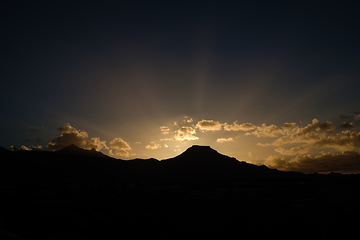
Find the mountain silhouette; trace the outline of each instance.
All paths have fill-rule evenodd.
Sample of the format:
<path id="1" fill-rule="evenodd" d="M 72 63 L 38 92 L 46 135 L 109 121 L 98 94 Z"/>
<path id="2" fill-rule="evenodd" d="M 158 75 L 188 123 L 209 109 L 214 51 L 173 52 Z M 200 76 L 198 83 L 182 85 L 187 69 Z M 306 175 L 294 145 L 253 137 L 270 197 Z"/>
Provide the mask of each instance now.
<path id="1" fill-rule="evenodd" d="M 176 157 L 161 161 L 162 164 L 166 166 L 166 170 L 169 176 L 194 179 L 229 179 L 250 178 L 267 177 L 274 174 L 279 171 L 270 169 L 265 166 L 258 166 L 244 162 L 241 162 L 234 158 L 221 154 L 215 150 L 208 146 L 194 145 Z"/>
<path id="2" fill-rule="evenodd" d="M 0 153 L 8 152 L 10 151 L 5 148 L 1 147 L 0 147 Z"/>
<path id="3" fill-rule="evenodd" d="M 80 148 L 73 144 L 70 145 L 58 151 L 57 152 L 57 153 L 71 155 L 84 156 L 98 158 L 108 158 L 110 157 L 98 151 L 93 148 L 90 150 L 88 150 Z"/>
<path id="4" fill-rule="evenodd" d="M 208 146 L 203 146 L 195 145 L 189 148 L 178 156 L 160 161 L 156 159 L 146 159 L 122 160 L 112 158 L 94 149 L 90 150 L 81 149 L 75 145 L 70 145 L 56 152 L 41 151 L 21 151 L 15 152 L 7 151 L 0 151 L 1 156 L 4 160 L 0 164 L 3 180 L 16 179 L 23 181 L 71 181 L 75 179 L 79 179 L 95 181 L 113 181 L 115 180 L 126 181 L 142 179 L 147 180 L 155 179 L 159 180 L 174 179 L 186 180 L 227 179 L 262 178 L 287 176 L 290 174 L 262 166 L 253 165 L 222 154 Z"/>

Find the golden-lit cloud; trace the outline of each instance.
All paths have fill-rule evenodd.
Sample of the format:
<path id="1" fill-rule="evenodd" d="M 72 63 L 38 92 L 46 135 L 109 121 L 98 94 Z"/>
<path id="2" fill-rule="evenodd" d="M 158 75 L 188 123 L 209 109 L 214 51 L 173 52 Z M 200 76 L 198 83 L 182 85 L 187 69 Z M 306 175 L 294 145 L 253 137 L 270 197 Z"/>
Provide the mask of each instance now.
<path id="1" fill-rule="evenodd" d="M 148 145 L 147 144 L 146 149 L 149 149 L 154 150 L 162 147 L 161 146 L 160 144 L 156 144 L 154 141 L 152 142 Z"/>
<path id="2" fill-rule="evenodd" d="M 218 138 L 216 141 L 220 143 L 229 142 L 233 142 L 234 141 L 233 138 L 229 137 L 230 138 Z"/>
<path id="3" fill-rule="evenodd" d="M 47 144 L 47 148 L 50 150 L 54 151 L 59 150 L 63 148 L 72 144 L 73 144 L 80 148 L 87 149 L 89 150 L 93 148 L 98 151 L 104 148 L 109 149 L 106 145 L 105 141 L 99 141 L 101 140 L 97 137 L 89 139 L 88 138 L 88 134 L 84 131 L 77 130 L 77 129 L 68 124 L 69 125 L 63 126 L 65 127 L 60 127 L 57 129 L 61 134 L 60 136 L 53 139 Z"/>
<path id="4" fill-rule="evenodd" d="M 238 124 L 236 120 L 233 124 L 230 124 L 224 123 L 224 130 L 227 131 L 248 131 L 252 130 L 256 128 L 256 126 L 251 123 L 248 123 Z"/>
<path id="5" fill-rule="evenodd" d="M 160 141 L 173 141 L 175 139 L 173 138 L 163 138 L 165 139 L 160 139 Z"/>
<path id="6" fill-rule="evenodd" d="M 162 126 L 160 127 L 161 133 L 165 135 L 170 133 L 170 129 L 169 128 L 165 126 Z"/>
<path id="7" fill-rule="evenodd" d="M 176 126 L 193 126 L 192 121 L 193 123 L 193 119 L 188 117 L 189 116 L 185 116 L 183 120 L 179 122 L 175 121 L 174 121 L 173 125 Z"/>
<path id="8" fill-rule="evenodd" d="M 298 135 L 302 135 L 310 132 L 315 130 L 318 132 L 325 132 L 335 130 L 336 126 L 332 124 L 332 123 L 328 121 L 324 122 L 320 122 L 316 119 L 312 119 L 312 124 L 308 124 L 307 126 L 303 128 L 299 128 L 299 129 L 296 134 Z"/>
<path id="9" fill-rule="evenodd" d="M 354 132 L 347 130 L 336 134 L 334 131 L 336 128 L 330 121 L 320 122 L 316 119 L 313 119 L 312 123 L 304 127 L 300 127 L 293 124 L 290 126 L 285 126 L 281 128 L 274 126 L 271 127 L 272 133 L 266 125 L 263 129 L 259 128 L 253 133 L 248 133 L 257 135 L 258 137 L 265 136 L 277 137 L 277 139 L 270 143 L 259 143 L 256 145 L 265 147 L 274 146 L 279 147 L 273 150 L 282 155 L 302 155 L 311 153 L 314 150 L 329 149 L 345 152 L 346 151 L 357 151 L 360 140 L 360 133 Z M 292 147 L 288 149 L 278 146 L 294 144 L 303 144 L 296 147 Z M 281 158 L 280 158 L 275 161 L 280 162 Z M 275 131 L 278 134 L 274 134 Z"/>
<path id="10" fill-rule="evenodd" d="M 193 127 L 189 126 L 184 126 L 179 129 L 175 131 L 175 134 L 174 139 L 177 141 L 182 141 L 187 140 L 189 141 L 196 140 L 200 139 L 194 134 L 196 134 L 196 130 Z"/>
<path id="11" fill-rule="evenodd" d="M 197 128 L 201 131 L 220 131 L 222 129 L 222 125 L 219 121 L 209 120 L 201 120 L 196 124 L 196 128 Z"/>
<path id="12" fill-rule="evenodd" d="M 78 130 L 70 125 L 69 124 L 63 127 L 59 127 L 58 130 L 61 134 L 60 136 L 55 138 L 48 143 L 47 148 L 50 150 L 56 151 L 61 149 L 72 144 L 76 145 L 77 147 L 89 150 L 94 149 L 98 151 L 102 149 L 109 149 L 109 156 L 116 156 L 129 157 L 130 155 L 128 151 L 132 149 L 128 143 L 121 138 L 115 138 L 110 142 L 109 147 L 106 145 L 106 141 L 101 141 L 100 138 L 96 137 L 88 139 L 88 133 L 84 131 Z"/>
<path id="13" fill-rule="evenodd" d="M 317 141 L 327 135 L 327 133 L 332 131 L 336 129 L 335 125 L 328 121 L 326 122 L 320 122 L 316 119 L 313 119 L 312 124 L 308 124 L 307 126 L 303 127 L 299 127 L 294 123 L 285 123 L 283 127 L 281 128 L 274 125 L 267 126 L 264 123 L 261 127 L 257 127 L 255 131 L 250 133 L 246 133 L 246 135 L 255 135 L 258 137 L 279 137 L 270 144 L 257 144 L 263 146 L 280 146 L 284 144 L 295 143 L 308 143 Z"/>
<path id="14" fill-rule="evenodd" d="M 299 126 L 297 124 L 293 122 L 294 123 L 284 123 L 283 128 L 286 129 L 291 129 L 296 128 Z"/>
<path id="15" fill-rule="evenodd" d="M 110 149 L 109 151 L 110 155 L 113 155 L 127 157 L 131 154 L 127 151 L 132 149 L 128 143 L 126 142 L 121 138 L 114 138 L 110 143 Z"/>
<path id="16" fill-rule="evenodd" d="M 260 126 L 256 127 L 256 130 L 252 132 L 247 132 L 246 135 L 254 135 L 258 137 L 258 138 L 265 137 L 278 137 L 278 136 L 283 134 L 283 130 L 282 129 L 275 125 L 268 125 L 268 127 L 265 123 Z"/>
<path id="17" fill-rule="evenodd" d="M 306 145 L 305 146 L 295 147 L 292 148 L 287 150 L 281 147 L 274 149 L 277 152 L 283 155 L 289 155 L 304 154 L 308 153 L 310 148 L 312 148 Z"/>
<path id="18" fill-rule="evenodd" d="M 306 173 L 323 172 L 355 173 L 360 173 L 360 153 L 357 151 L 346 151 L 339 153 L 326 153 L 313 157 L 309 155 L 300 155 L 290 159 L 274 156 L 269 156 L 264 163 L 267 166 L 271 168 L 275 168 L 282 171 L 298 171 Z"/>

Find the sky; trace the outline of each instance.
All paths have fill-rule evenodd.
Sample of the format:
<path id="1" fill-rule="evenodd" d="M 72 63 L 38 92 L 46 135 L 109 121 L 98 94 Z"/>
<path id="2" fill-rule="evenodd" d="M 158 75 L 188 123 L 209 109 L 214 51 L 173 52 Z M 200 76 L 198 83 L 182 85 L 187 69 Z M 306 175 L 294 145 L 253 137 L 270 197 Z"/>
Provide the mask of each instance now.
<path id="1" fill-rule="evenodd" d="M 39 150 L 56 151 L 72 143 L 87 150 L 93 148 L 118 159 L 150 158 L 165 159 L 176 156 L 192 145 L 208 145 L 222 153 L 250 163 L 260 164 L 286 171 L 360 173 L 360 45 L 360 5 L 355 1 L 253 1 L 246 3 L 231 1 L 105 1 L 5 1 L 2 7 L 1 30 L 0 146 L 13 150 Z"/>

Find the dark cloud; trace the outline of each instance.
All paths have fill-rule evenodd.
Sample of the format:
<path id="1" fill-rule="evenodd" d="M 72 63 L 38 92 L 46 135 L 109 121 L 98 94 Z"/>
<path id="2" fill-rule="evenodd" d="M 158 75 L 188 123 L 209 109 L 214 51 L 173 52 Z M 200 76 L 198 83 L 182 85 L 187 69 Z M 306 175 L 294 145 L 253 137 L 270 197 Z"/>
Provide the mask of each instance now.
<path id="1" fill-rule="evenodd" d="M 357 111 L 356 111 L 349 116 L 345 116 L 340 114 L 340 118 L 344 119 L 353 118 L 357 120 L 360 120 L 360 110 L 359 110 Z"/>
<path id="2" fill-rule="evenodd" d="M 26 142 L 30 142 L 34 141 L 38 143 L 41 143 L 41 141 L 39 137 L 38 137 L 34 140 L 27 138 L 23 140 Z"/>
<path id="3" fill-rule="evenodd" d="M 340 114 L 340 116 L 339 114 L 340 118 L 344 119 L 353 118 L 350 116 L 345 116 Z"/>
<path id="4" fill-rule="evenodd" d="M 103 148 L 107 148 L 105 141 L 100 141 L 100 139 L 96 137 L 94 138 L 88 139 L 88 134 L 84 131 L 80 131 L 76 129 L 69 125 L 67 125 L 63 127 L 59 127 L 58 130 L 61 134 L 59 137 L 53 139 L 48 143 L 47 148 L 54 151 L 59 150 L 63 148 L 72 144 L 76 145 L 80 148 L 87 149 L 89 150 L 93 148 L 96 150 L 100 150 Z"/>
<path id="5" fill-rule="evenodd" d="M 337 154 L 333 153 L 329 153 L 313 157 L 308 155 L 304 156 L 305 155 L 298 156 L 289 160 L 282 158 L 274 156 L 268 157 L 264 164 L 271 168 L 275 168 L 279 170 L 286 171 L 297 171 L 306 173 L 323 172 L 353 173 L 360 173 L 360 153 L 357 151 L 347 151 Z"/>
<path id="6" fill-rule="evenodd" d="M 349 123 L 343 122 L 344 123 L 339 126 L 342 128 L 347 129 L 351 129 L 356 128 L 355 124 L 352 122 Z"/>
<path id="7" fill-rule="evenodd" d="M 35 132 L 39 130 L 37 127 L 31 127 L 29 128 L 31 132 Z"/>

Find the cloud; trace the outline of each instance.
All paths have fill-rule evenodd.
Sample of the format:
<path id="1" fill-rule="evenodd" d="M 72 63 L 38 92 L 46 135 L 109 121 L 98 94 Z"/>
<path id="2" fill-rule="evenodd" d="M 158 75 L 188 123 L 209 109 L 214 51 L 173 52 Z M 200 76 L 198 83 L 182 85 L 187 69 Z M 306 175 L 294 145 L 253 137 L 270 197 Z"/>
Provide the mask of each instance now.
<path id="1" fill-rule="evenodd" d="M 251 123 L 248 123 L 238 124 L 236 120 L 233 124 L 229 124 L 225 123 L 224 126 L 224 130 L 227 131 L 247 131 L 252 130 L 256 128 L 256 126 Z"/>
<path id="2" fill-rule="evenodd" d="M 188 117 L 188 116 L 183 117 L 185 118 L 185 119 L 179 122 L 174 121 L 173 125 L 176 126 L 193 126 L 192 121 L 193 123 L 193 119 Z"/>
<path id="3" fill-rule="evenodd" d="M 296 128 L 299 126 L 297 124 L 293 122 L 294 123 L 284 123 L 283 128 L 286 129 L 291 129 Z"/>
<path id="4" fill-rule="evenodd" d="M 323 149 L 331 149 L 331 152 L 341 152 L 358 151 L 360 140 L 360 133 L 350 131 L 346 130 L 339 133 L 335 133 L 336 126 L 328 121 L 324 122 L 320 122 L 316 119 L 313 119 L 311 124 L 309 124 L 304 127 L 300 127 L 293 123 L 285 123 L 283 127 L 280 128 L 274 125 L 268 126 L 264 124 L 256 129 L 254 132 L 247 133 L 246 135 L 255 135 L 258 137 L 276 137 L 276 139 L 270 143 L 259 143 L 256 145 L 264 147 L 277 146 L 273 151 L 285 156 L 303 156 L 312 152 L 317 153 Z M 288 166 L 283 162 L 283 158 L 278 157 L 272 161 L 281 166 Z M 355 128 L 355 124 L 351 123 L 343 123 L 341 127 L 349 129 Z M 299 146 L 287 148 L 281 146 L 291 144 L 296 144 Z"/>
<path id="5" fill-rule="evenodd" d="M 27 147 L 23 145 L 19 148 L 17 148 L 13 146 L 10 146 L 10 148 L 14 151 L 40 151 L 42 150 L 42 146 L 40 145 L 35 145 L 37 146 L 31 145 L 28 147 Z"/>
<path id="6" fill-rule="evenodd" d="M 182 141 L 186 140 L 190 141 L 193 140 L 197 140 L 199 139 L 196 135 L 195 137 L 196 131 L 193 127 L 189 126 L 184 126 L 179 129 L 175 131 L 175 134 L 174 139 L 177 141 Z"/>
<path id="7" fill-rule="evenodd" d="M 163 138 L 165 139 L 160 139 L 160 141 L 173 141 L 175 139 L 173 138 Z"/>
<path id="8" fill-rule="evenodd" d="M 352 118 L 352 116 L 345 116 L 340 114 L 340 116 L 339 114 L 340 118 L 345 119 Z"/>
<path id="9" fill-rule="evenodd" d="M 127 142 L 126 142 L 121 138 L 117 138 L 113 139 L 110 143 L 110 147 L 114 149 L 118 149 L 131 150 L 131 148 Z"/>
<path id="10" fill-rule="evenodd" d="M 165 126 L 161 126 L 160 129 L 162 134 L 167 135 L 165 134 L 169 134 L 170 130 L 169 128 Z"/>
<path id="11" fill-rule="evenodd" d="M 360 120 L 360 110 L 356 111 L 349 116 L 345 116 L 340 114 L 340 118 L 345 119 L 351 118 L 355 118 L 355 120 Z"/>
<path id="12" fill-rule="evenodd" d="M 302 141 L 307 142 L 309 143 L 306 145 L 308 149 L 315 148 L 319 149 L 320 148 L 331 148 L 342 151 L 349 150 L 351 150 L 355 148 L 355 144 L 360 142 L 360 133 L 352 132 L 351 132 L 347 130 L 337 134 L 329 135 L 320 135 L 314 134 L 314 138 L 310 139 L 311 138 L 302 139 Z M 309 133 L 306 135 L 305 136 L 309 135 Z"/>
<path id="13" fill-rule="evenodd" d="M 218 131 L 222 129 L 222 124 L 220 122 L 212 120 L 201 120 L 196 124 L 196 128 L 200 129 L 200 131 Z"/>
<path id="14" fill-rule="evenodd" d="M 347 129 L 351 129 L 356 128 L 355 124 L 352 122 L 349 123 L 343 122 L 344 123 L 339 126 L 342 128 Z"/>
<path id="15" fill-rule="evenodd" d="M 296 157 L 289 160 L 275 156 L 269 156 L 264 163 L 266 165 L 271 168 L 275 168 L 279 170 L 286 171 L 297 171 L 306 173 L 323 172 L 355 173 L 360 173 L 360 153 L 357 151 L 346 151 L 341 153 L 328 153 L 321 155 L 313 157 L 309 155 L 300 155 Z"/>
<path id="16" fill-rule="evenodd" d="M 278 137 L 278 136 L 283 134 L 283 133 L 282 129 L 275 125 L 271 125 L 267 126 L 265 123 L 260 126 L 258 126 L 254 132 L 249 132 L 245 134 L 248 135 L 254 135 L 258 137 L 258 138 L 265 137 Z"/>
<path id="17" fill-rule="evenodd" d="M 230 138 L 218 138 L 216 141 L 220 143 L 229 142 L 233 142 L 234 141 L 233 138 L 229 137 Z"/>
<path id="18" fill-rule="evenodd" d="M 360 133 L 355 132 L 351 132 L 347 130 L 342 132 L 335 135 L 328 136 L 324 137 L 313 143 L 310 145 L 314 148 L 324 148 L 324 147 L 337 149 L 338 150 L 347 150 L 354 149 L 356 143 L 360 143 Z"/>
<path id="19" fill-rule="evenodd" d="M 273 149 L 277 152 L 283 155 L 289 155 L 304 154 L 308 153 L 308 152 L 310 148 L 309 146 L 301 146 L 299 147 L 294 147 L 288 150 L 285 150 L 285 149 L 281 147 L 275 149 Z"/>
<path id="20" fill-rule="evenodd" d="M 34 132 L 38 131 L 38 128 L 36 127 L 30 127 L 30 129 L 29 127 L 30 131 Z"/>
<path id="21" fill-rule="evenodd" d="M 330 148 L 336 150 L 343 151 L 347 151 L 356 149 L 356 145 L 360 142 L 360 133 L 355 132 L 351 132 L 348 130 L 335 134 L 330 134 L 325 133 L 309 132 L 305 134 L 288 136 L 284 136 L 276 140 L 270 144 L 257 144 L 260 146 L 280 146 L 285 144 L 294 143 L 305 143 L 305 145 L 287 150 L 283 148 L 276 148 L 275 151 L 281 154 L 286 155 L 305 154 L 309 152 L 310 150 L 315 149 Z"/>
<path id="22" fill-rule="evenodd" d="M 121 138 L 114 138 L 110 143 L 110 147 L 111 147 L 109 151 L 110 155 L 115 155 L 120 156 L 127 157 L 131 154 L 127 151 L 132 149 L 128 143 L 126 142 Z"/>
<path id="23" fill-rule="evenodd" d="M 159 144 L 154 143 L 156 142 L 151 142 L 149 146 L 148 144 L 146 147 L 146 149 L 156 150 L 155 149 L 161 148 L 161 145 Z"/>
<path id="24" fill-rule="evenodd" d="M 109 149 L 106 145 L 105 141 L 99 141 L 101 140 L 97 137 L 89 139 L 88 138 L 88 134 L 84 131 L 80 131 L 70 125 L 67 125 L 63 127 L 59 127 L 57 130 L 62 134 L 60 136 L 53 139 L 48 143 L 47 148 L 50 150 L 54 151 L 59 150 L 63 148 L 72 144 L 73 144 L 80 148 L 87 149 L 89 150 L 93 148 L 98 151 L 104 148 Z"/>
<path id="25" fill-rule="evenodd" d="M 38 143 L 41 143 L 41 141 L 39 137 L 38 137 L 34 140 L 27 138 L 23 140 L 26 142 L 30 142 L 34 141 Z"/>
<path id="26" fill-rule="evenodd" d="M 314 142 L 320 139 L 325 136 L 327 132 L 330 132 L 336 129 L 335 125 L 328 121 L 326 122 L 320 122 L 316 119 L 313 119 L 311 124 L 309 124 L 303 128 L 299 127 L 293 123 L 285 123 L 283 128 L 279 128 L 274 125 L 268 126 L 263 124 L 261 128 L 259 127 L 255 132 L 251 133 L 247 133 L 247 135 L 253 134 L 259 137 L 280 137 L 273 141 L 270 145 L 276 146 L 280 146 L 284 144 L 295 143 L 302 143 L 300 142 L 307 143 Z M 270 146 L 268 145 L 262 145 L 265 146 Z"/>

